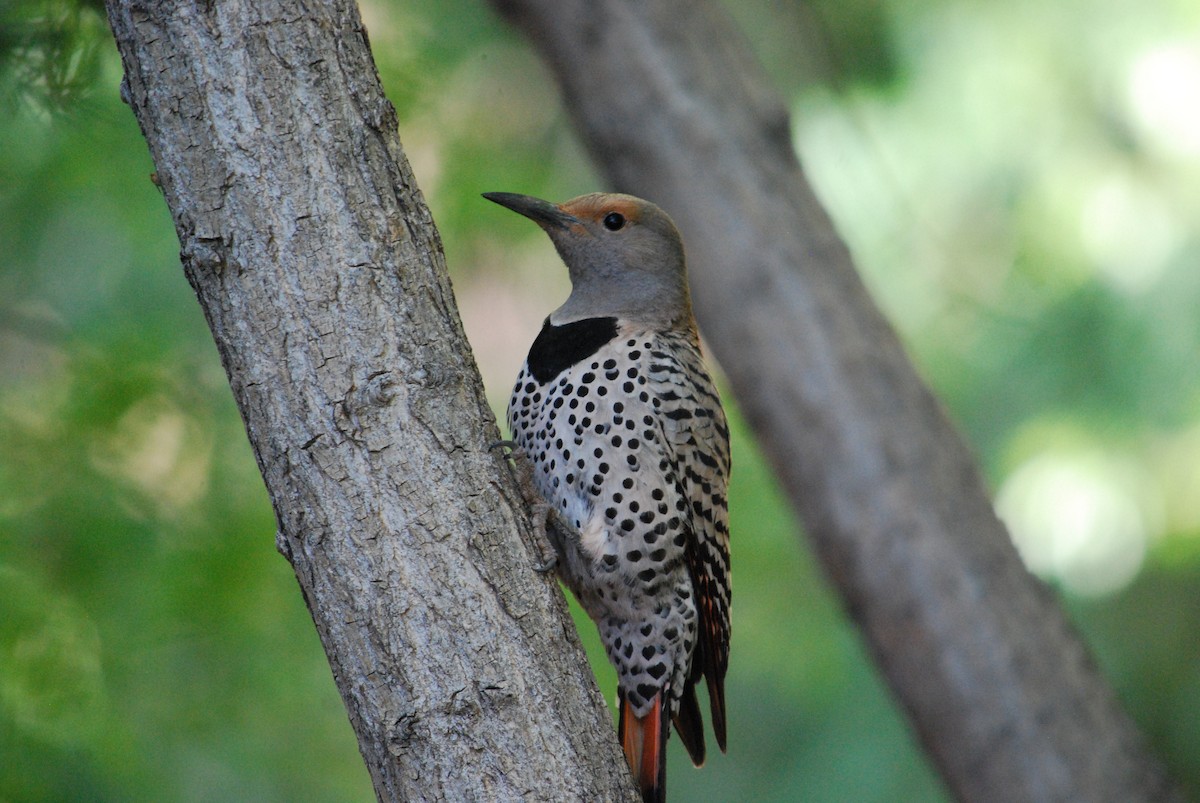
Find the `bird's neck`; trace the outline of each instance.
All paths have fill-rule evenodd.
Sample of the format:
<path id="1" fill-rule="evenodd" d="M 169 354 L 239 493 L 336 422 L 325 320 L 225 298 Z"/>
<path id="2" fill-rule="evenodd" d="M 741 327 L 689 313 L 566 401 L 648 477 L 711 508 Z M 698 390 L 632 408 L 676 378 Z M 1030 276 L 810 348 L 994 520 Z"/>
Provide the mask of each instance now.
<path id="1" fill-rule="evenodd" d="M 695 329 L 690 296 L 686 285 L 671 287 L 633 278 L 614 291 L 611 281 L 603 283 L 576 282 L 566 302 L 551 314 L 551 323 L 559 325 L 589 318 L 614 317 L 623 322 L 658 331 Z"/>

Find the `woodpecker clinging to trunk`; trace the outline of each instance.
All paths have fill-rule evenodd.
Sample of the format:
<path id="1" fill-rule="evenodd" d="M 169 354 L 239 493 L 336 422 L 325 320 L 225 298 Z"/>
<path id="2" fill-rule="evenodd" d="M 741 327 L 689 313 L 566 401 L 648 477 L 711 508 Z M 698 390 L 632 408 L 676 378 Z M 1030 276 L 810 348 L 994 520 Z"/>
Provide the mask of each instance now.
<path id="1" fill-rule="evenodd" d="M 617 671 L 620 703 L 620 740 L 645 801 L 664 801 L 666 744 L 672 721 L 695 765 L 704 763 L 703 725 L 694 685 L 706 679 L 717 744 L 726 749 L 724 685 L 730 638 L 730 564 L 726 490 L 730 467 L 728 427 L 715 387 L 703 363 L 689 292 L 682 242 L 673 221 L 656 205 L 628 195 L 594 193 L 559 204 L 510 193 L 487 193 L 485 197 L 537 222 L 550 237 L 568 269 L 573 289 L 566 302 L 547 317 L 515 384 L 507 419 L 517 446 L 531 458 L 537 490 L 579 533 L 572 543 L 557 543 L 559 575 L 597 625 L 608 656 Z"/>

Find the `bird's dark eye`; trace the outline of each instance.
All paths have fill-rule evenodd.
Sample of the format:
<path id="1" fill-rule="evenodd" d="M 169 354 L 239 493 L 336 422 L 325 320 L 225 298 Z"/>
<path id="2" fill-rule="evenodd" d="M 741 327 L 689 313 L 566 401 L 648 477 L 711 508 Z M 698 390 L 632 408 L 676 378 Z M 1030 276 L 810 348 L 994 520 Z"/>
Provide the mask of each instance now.
<path id="1" fill-rule="evenodd" d="M 609 213 L 604 217 L 603 222 L 604 227 L 611 231 L 615 231 L 619 230 L 625 225 L 626 221 L 625 217 L 619 213 L 614 211 Z"/>

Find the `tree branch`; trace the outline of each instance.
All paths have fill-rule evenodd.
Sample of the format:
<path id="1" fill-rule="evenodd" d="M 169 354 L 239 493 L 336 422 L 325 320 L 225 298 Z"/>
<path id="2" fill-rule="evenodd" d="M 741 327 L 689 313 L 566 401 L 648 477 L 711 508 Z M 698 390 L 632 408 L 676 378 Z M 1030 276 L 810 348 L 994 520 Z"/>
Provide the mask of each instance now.
<path id="1" fill-rule="evenodd" d="M 1025 570 L 992 506 L 973 459 L 936 400 L 917 376 L 895 335 L 867 295 L 846 248 L 809 187 L 791 146 L 787 114 L 738 32 L 716 4 L 689 0 L 493 0 L 493 4 L 530 38 L 558 78 L 568 108 L 595 162 L 614 188 L 653 199 L 671 212 L 685 235 L 699 321 L 829 573 L 913 725 L 955 795 L 968 800 L 1177 800 L 1178 793 L 1117 701 L 1050 592 Z"/>
<path id="2" fill-rule="evenodd" d="M 109 0 L 108 11 L 127 75 L 123 88 L 146 137 L 180 241 L 183 265 L 212 329 L 278 519 L 280 549 L 291 561 L 328 656 L 379 797 L 385 800 L 634 799 L 633 787 L 555 581 L 532 570 L 544 545 L 533 543 L 527 513 L 501 457 L 486 447 L 499 436 L 462 331 L 434 227 L 399 144 L 394 110 L 383 95 L 356 6 L 348 0 L 242 3 Z"/>

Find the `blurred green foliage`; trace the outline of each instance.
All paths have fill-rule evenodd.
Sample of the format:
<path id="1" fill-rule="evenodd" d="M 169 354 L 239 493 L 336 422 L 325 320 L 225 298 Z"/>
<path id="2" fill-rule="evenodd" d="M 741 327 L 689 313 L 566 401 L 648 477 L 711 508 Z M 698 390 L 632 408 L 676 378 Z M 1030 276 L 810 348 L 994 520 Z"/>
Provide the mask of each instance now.
<path id="1" fill-rule="evenodd" d="M 1057 587 L 1122 698 L 1177 777 L 1200 791 L 1200 307 L 1200 6 L 1173 0 L 838 2 L 729 4 L 795 109 L 796 146 L 879 300 L 977 452 L 1028 563 Z M 96 3 L 38 0 L 0 8 L 0 800 L 371 800 L 370 785 L 318 641 L 287 564 L 274 553 L 272 514 L 204 321 L 178 266 L 177 244 L 134 118 L 118 97 L 120 66 Z M 401 117 L 400 135 L 440 225 L 467 322 L 498 407 L 542 314 L 560 300 L 566 285 L 547 242 L 482 203 L 479 191 L 508 189 L 558 199 L 597 188 L 545 72 L 528 49 L 477 2 L 372 2 L 363 7 L 383 79 Z M 944 800 L 944 795 L 803 543 L 743 425 L 735 419 L 735 643 L 729 683 L 730 752 L 697 773 L 673 747 L 670 789 L 675 800 Z M 605 694 L 614 687 L 589 623 L 579 620 Z"/>

